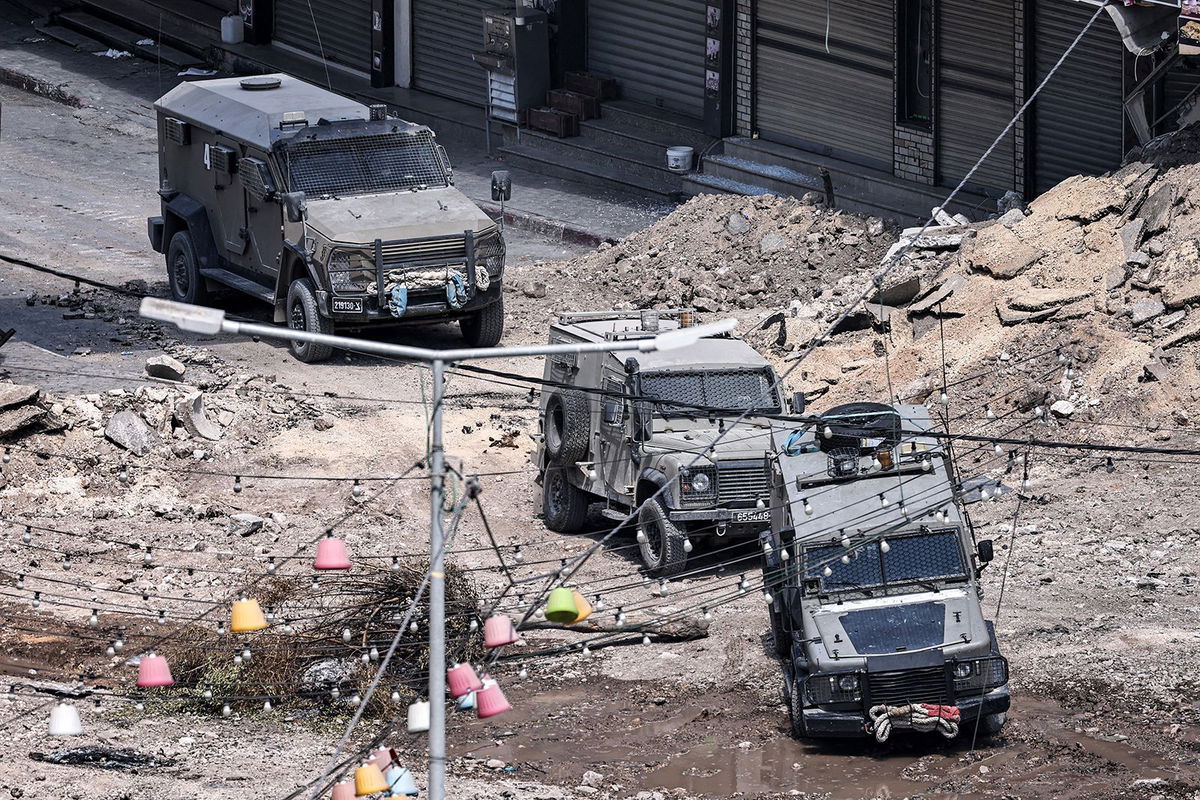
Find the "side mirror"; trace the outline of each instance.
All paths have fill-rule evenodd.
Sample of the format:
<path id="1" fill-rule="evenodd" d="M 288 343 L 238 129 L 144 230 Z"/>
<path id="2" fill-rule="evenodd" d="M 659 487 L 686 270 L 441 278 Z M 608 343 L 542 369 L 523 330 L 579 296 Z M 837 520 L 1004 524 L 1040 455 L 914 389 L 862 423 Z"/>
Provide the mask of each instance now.
<path id="1" fill-rule="evenodd" d="M 806 399 L 804 393 L 798 391 L 793 393 L 792 400 L 792 413 L 798 415 L 804 413 L 806 406 Z"/>
<path id="2" fill-rule="evenodd" d="M 307 211 L 306 200 L 304 192 L 289 192 L 284 193 L 280 196 L 286 213 L 287 220 L 292 223 L 296 223 L 303 222 L 307 217 Z"/>
<path id="3" fill-rule="evenodd" d="M 491 196 L 493 201 L 507 201 L 511 199 L 512 191 L 512 183 L 510 173 L 505 170 L 501 171 L 494 171 L 491 175 Z"/>
<path id="4" fill-rule="evenodd" d="M 993 540 L 985 540 L 978 541 L 977 546 L 978 557 L 981 564 L 986 564 L 990 562 L 994 559 L 994 553 Z"/>
<path id="5" fill-rule="evenodd" d="M 621 405 L 618 401 L 610 400 L 603 403 L 602 414 L 602 420 L 604 424 L 613 425 L 619 425 L 623 420 L 623 415 Z"/>

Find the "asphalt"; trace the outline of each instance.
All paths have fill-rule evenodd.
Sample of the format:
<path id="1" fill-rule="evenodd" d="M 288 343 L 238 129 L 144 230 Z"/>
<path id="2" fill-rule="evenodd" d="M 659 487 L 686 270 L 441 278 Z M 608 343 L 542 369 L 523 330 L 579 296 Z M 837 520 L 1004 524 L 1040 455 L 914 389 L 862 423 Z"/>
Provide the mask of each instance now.
<path id="1" fill-rule="evenodd" d="M 504 214 L 506 223 L 559 243 L 587 246 L 618 240 L 647 226 L 670 211 L 672 206 L 510 167 L 501 158 L 489 154 L 483 136 L 467 137 L 442 133 L 439 139 L 448 151 L 455 168 L 456 185 L 492 215 Z M 109 109 L 115 105 L 127 106 L 133 114 L 152 115 L 153 101 L 181 81 L 174 68 L 133 57 L 112 58 L 104 55 L 108 47 L 82 35 L 59 28 L 48 27 L 6 0 L 0 0 L 0 82 L 72 107 Z M 513 198 L 502 207 L 491 200 L 491 173 L 495 170 L 509 170 L 513 180 Z M 3 122 L 0 116 L 0 142 L 3 136 Z"/>

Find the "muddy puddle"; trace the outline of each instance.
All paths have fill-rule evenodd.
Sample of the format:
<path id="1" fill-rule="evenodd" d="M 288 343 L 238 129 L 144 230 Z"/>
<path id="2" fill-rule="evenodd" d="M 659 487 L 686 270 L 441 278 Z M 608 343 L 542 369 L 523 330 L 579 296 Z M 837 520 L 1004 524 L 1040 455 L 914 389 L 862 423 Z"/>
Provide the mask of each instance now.
<path id="1" fill-rule="evenodd" d="M 969 738 L 947 741 L 938 736 L 898 733 L 884 746 L 869 740 L 796 741 L 786 734 L 786 714 L 777 714 L 735 694 L 652 703 L 619 685 L 592 685 L 523 698 L 517 708 L 484 734 L 475 726 L 461 728 L 475 738 L 456 747 L 453 755 L 504 761 L 507 773 L 574 787 L 588 769 L 602 773 L 606 785 L 620 784 L 619 798 L 649 789 L 711 798 L 797 795 L 842 800 L 927 796 L 1075 800 L 1125 797 L 1132 787 L 1152 795 L 1163 790 L 1167 797 L 1187 796 L 1200 786 L 1200 769 L 1195 758 L 1184 764 L 1131 744 L 1113 731 L 1081 731 L 1073 714 L 1047 699 L 1019 699 L 1002 738 L 971 748 Z"/>

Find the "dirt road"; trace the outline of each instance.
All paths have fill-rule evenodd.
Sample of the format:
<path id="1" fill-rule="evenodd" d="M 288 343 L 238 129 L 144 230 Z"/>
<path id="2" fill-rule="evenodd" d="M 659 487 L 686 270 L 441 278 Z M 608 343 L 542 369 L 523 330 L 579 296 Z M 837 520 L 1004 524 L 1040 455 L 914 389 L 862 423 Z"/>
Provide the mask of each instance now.
<path id="1" fill-rule="evenodd" d="M 283 797 L 310 778 L 331 751 L 348 713 L 342 702 L 285 704 L 264 712 L 259 690 L 232 702 L 232 712 L 132 705 L 130 652 L 204 613 L 222 619 L 228 594 L 277 559 L 279 576 L 309 578 L 307 542 L 335 523 L 354 553 L 379 565 L 419 556 L 427 547 L 425 482 L 391 481 L 425 457 L 427 374 L 418 368 L 353 355 L 321 367 L 303 367 L 272 343 L 188 338 L 136 319 L 133 298 L 87 289 L 73 300 L 70 283 L 0 264 L 0 328 L 16 327 L 19 335 L 0 350 L 0 375 L 40 386 L 71 427 L 15 451 L 0 488 L 5 613 L 3 670 L 16 693 L 0 696 L 0 788 L 15 798 Z M 464 713 L 451 718 L 451 789 L 453 798 L 744 797 L 1200 798 L 1200 682 L 1196 582 L 1200 565 L 1194 466 L 1133 465 L 1111 473 L 1089 460 L 1039 463 L 1035 491 L 1019 508 L 1015 496 L 972 508 L 981 536 L 996 539 L 998 558 L 985 574 L 986 605 L 1013 665 L 1014 712 L 1003 737 L 982 743 L 903 737 L 889 745 L 796 742 L 789 738 L 760 595 L 755 590 L 714 608 L 708 637 L 694 641 L 637 643 L 534 659 L 496 669 L 515 711 L 487 722 Z M 113 89 L 112 104 L 78 110 L 2 88 L 6 122 L 0 148 L 0 252 L 117 284 L 134 280 L 161 294 L 162 264 L 145 244 L 144 218 L 155 211 L 154 147 L 148 116 L 136 93 Z M 481 502 L 508 565 L 523 576 L 545 571 L 599 538 L 555 536 L 532 514 L 535 487 L 529 467 L 537 407 L 527 384 L 457 372 L 450 378 L 446 426 L 450 463 L 483 476 Z M 691 609 L 757 575 L 754 548 L 724 544 L 698 554 L 695 571 L 661 591 L 639 579 L 631 538 L 618 537 L 574 578 L 615 609 Z M 60 747 L 46 732 L 45 698 L 27 686 L 35 679 L 65 682 L 82 675 L 108 693 L 81 704 L 89 742 L 175 759 L 174 765 L 131 773 L 40 763 L 28 756 Z M 171 432 L 172 387 L 145 379 L 144 360 L 167 350 L 186 363 L 188 385 L 202 387 L 224 436 L 204 443 Z M 556 285 L 566 306 L 590 279 L 554 262 L 580 253 L 513 232 L 510 253 L 515 281 Z M 478 512 L 465 513 L 452 558 L 485 598 L 507 585 Z M 163 442 L 142 460 L 105 442 L 97 423 L 124 408 L 162 422 Z M 550 301 L 511 293 L 513 344 L 542 340 Z M 398 734 L 391 740 L 422 779 L 424 751 L 420 738 Z M 530 632 L 526 647 L 532 652 L 579 640 L 575 633 Z M 450 327 L 431 327 L 401 339 L 436 344 L 457 340 Z M 540 374 L 540 364 L 525 361 L 492 365 L 528 375 Z M 218 644 L 230 664 L 246 643 L 230 636 Z M 321 644 L 343 662 L 357 653 L 333 640 Z M 108 657 L 106 647 L 127 635 L 130 650 Z M 346 475 L 367 478 L 363 497 L 356 494 Z"/>

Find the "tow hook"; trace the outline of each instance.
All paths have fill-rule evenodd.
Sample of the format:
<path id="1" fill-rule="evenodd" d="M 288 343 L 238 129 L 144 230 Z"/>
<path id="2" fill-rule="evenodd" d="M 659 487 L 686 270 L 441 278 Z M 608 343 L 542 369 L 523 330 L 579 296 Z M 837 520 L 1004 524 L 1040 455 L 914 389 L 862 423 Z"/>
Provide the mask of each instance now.
<path id="1" fill-rule="evenodd" d="M 728 523 L 724 521 L 721 521 L 717 523 L 716 533 L 718 537 L 722 537 L 726 535 L 728 530 Z"/>

